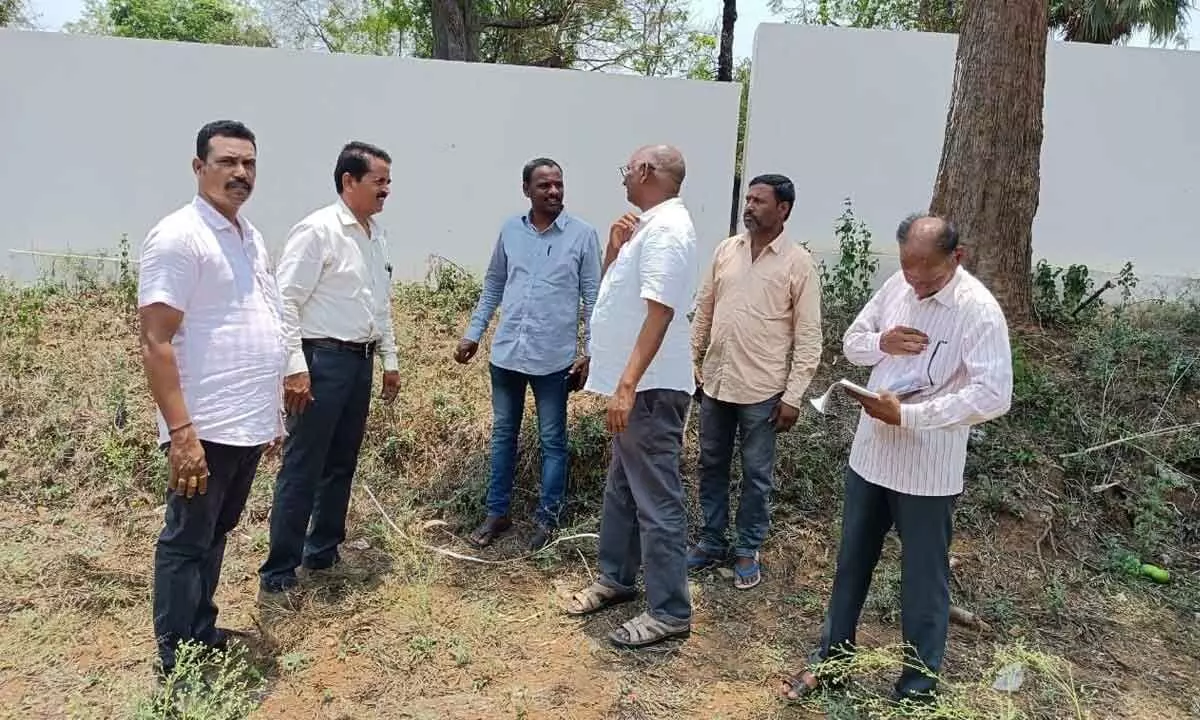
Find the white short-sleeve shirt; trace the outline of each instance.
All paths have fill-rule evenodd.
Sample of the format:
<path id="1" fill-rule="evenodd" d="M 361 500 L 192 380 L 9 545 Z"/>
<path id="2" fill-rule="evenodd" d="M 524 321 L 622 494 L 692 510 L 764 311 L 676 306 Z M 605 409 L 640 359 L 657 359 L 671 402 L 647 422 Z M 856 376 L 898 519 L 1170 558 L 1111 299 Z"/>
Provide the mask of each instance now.
<path id="1" fill-rule="evenodd" d="M 244 218 L 239 216 L 240 229 L 198 196 L 192 202 L 162 219 L 150 232 L 143 244 L 139 270 L 139 307 L 162 303 L 183 312 L 182 324 L 172 340 L 184 398 L 194 429 L 201 440 L 246 448 L 267 443 L 282 434 L 282 374 L 285 359 L 279 297 L 260 233 Z M 158 418 L 160 443 L 170 439 L 161 411 Z"/>
<path id="2" fill-rule="evenodd" d="M 646 301 L 651 300 L 672 308 L 674 315 L 661 346 L 640 381 L 637 391 L 656 389 L 678 390 L 691 394 L 695 388 L 690 349 L 690 322 L 687 316 L 694 300 L 697 278 L 696 233 L 688 210 L 680 198 L 673 198 L 645 211 L 630 241 L 623 246 L 603 277 L 592 318 L 590 351 L 591 363 L 586 389 L 604 395 L 614 395 L 646 316 Z"/>

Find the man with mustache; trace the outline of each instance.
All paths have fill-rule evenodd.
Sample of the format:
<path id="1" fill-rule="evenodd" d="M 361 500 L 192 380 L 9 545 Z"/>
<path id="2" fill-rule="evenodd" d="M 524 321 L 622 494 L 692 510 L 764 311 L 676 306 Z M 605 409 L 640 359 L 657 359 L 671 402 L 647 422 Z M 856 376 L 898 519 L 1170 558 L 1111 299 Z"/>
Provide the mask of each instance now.
<path id="1" fill-rule="evenodd" d="M 561 167 L 550 158 L 536 158 L 523 166 L 522 187 L 531 204 L 529 212 L 510 218 L 502 227 L 484 281 L 483 291 L 469 326 L 454 355 L 456 361 L 465 364 L 473 358 L 492 315 L 499 306 L 502 316 L 492 344 L 490 370 L 492 385 L 493 420 L 490 477 L 485 521 L 471 534 L 471 541 L 482 548 L 510 527 L 509 508 L 527 385 L 532 387 L 536 406 L 542 456 L 540 501 L 530 548 L 537 551 L 547 544 L 559 523 L 567 481 L 567 393 L 580 388 L 588 377 L 589 359 L 586 352 L 592 310 L 600 282 L 599 242 L 595 228 L 563 210 L 563 176 Z M 577 350 L 581 305 L 584 331 L 583 351 Z"/>
<path id="2" fill-rule="evenodd" d="M 290 232 L 277 264 L 276 274 L 283 303 L 283 324 L 287 355 L 286 376 L 283 383 L 288 432 L 271 510 L 269 555 L 260 569 L 260 600 L 290 609 L 299 566 L 311 572 L 327 571 L 340 561 L 338 547 L 344 540 L 351 487 L 366 424 L 376 355 L 380 356 L 383 368 L 382 400 L 390 404 L 399 390 L 399 375 L 390 304 L 391 275 L 385 236 L 373 217 L 382 210 L 390 189 L 390 157 L 384 150 L 360 141 L 343 146 L 332 174 L 338 200 L 303 219 Z"/>
<path id="3" fill-rule="evenodd" d="M 783 228 L 795 201 L 795 187 L 786 176 L 770 174 L 752 178 L 748 187 L 743 218 L 747 232 L 727 239 L 718 246 L 708 273 L 703 278 L 692 330 L 692 348 L 697 380 L 702 389 L 700 436 L 701 441 L 699 495 L 703 521 L 698 543 L 689 550 L 688 568 L 699 569 L 726 562 L 730 548 L 728 540 L 730 471 L 736 437 L 741 435 L 742 483 L 736 520 L 734 584 L 737 589 L 750 589 L 760 582 L 759 550 L 770 526 L 769 503 L 773 485 L 777 433 L 788 431 L 797 420 L 803 396 L 817 368 L 821 353 L 820 280 L 809 252 L 785 236 Z"/>
<path id="4" fill-rule="evenodd" d="M 142 247 L 138 282 L 140 338 L 144 368 L 158 412 L 159 440 L 168 454 L 168 486 L 164 527 L 157 541 L 154 564 L 153 617 L 162 677 L 174 671 L 178 644 L 190 640 L 221 651 L 227 643 L 226 631 L 216 628 L 218 610 L 212 599 L 219 580 L 227 534 L 239 523 L 263 450 L 283 433 L 279 386 L 283 364 L 279 298 L 262 237 L 239 211 L 253 191 L 256 172 L 256 136 L 241 122 L 217 121 L 203 126 L 197 136 L 193 169 L 198 181 L 198 193 L 190 203 L 163 219 L 151 230 Z"/>

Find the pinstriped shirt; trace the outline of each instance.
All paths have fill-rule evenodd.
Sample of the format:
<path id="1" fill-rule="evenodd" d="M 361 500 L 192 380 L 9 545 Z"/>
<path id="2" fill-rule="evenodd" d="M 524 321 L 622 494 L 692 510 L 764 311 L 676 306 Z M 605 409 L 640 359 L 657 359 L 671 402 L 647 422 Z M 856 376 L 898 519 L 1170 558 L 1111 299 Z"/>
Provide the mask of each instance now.
<path id="1" fill-rule="evenodd" d="M 1009 411 L 1013 386 L 1011 352 L 1006 321 L 998 302 L 980 281 L 960 267 L 948 285 L 931 297 L 919 299 L 899 271 L 882 285 L 843 336 L 846 359 L 857 365 L 874 367 L 867 387 L 873 390 L 925 387 L 901 402 L 901 425 L 891 426 L 861 413 L 850 456 L 850 467 L 867 481 L 906 494 L 926 496 L 957 495 L 962 489 L 970 427 L 999 417 Z M 880 350 L 881 334 L 895 326 L 911 327 L 928 334 L 927 350 L 917 356 L 891 356 Z"/>

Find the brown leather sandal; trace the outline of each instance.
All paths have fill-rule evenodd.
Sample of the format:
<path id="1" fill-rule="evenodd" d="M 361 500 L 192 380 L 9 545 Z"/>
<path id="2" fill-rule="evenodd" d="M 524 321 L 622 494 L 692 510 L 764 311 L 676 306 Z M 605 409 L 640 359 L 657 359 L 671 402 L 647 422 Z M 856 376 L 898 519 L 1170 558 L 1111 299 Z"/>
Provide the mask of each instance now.
<path id="1" fill-rule="evenodd" d="M 779 694 L 781 698 L 789 702 L 800 702 L 822 689 L 823 685 L 817 676 L 809 669 L 804 669 L 783 678 Z"/>

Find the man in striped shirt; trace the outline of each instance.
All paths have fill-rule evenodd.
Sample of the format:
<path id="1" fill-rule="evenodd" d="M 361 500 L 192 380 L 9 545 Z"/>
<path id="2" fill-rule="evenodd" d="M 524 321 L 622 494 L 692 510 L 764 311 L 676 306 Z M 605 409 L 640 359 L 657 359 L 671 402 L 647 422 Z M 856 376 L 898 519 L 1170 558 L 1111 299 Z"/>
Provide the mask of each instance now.
<path id="1" fill-rule="evenodd" d="M 944 653 L 949 619 L 949 551 L 954 503 L 962 488 L 970 427 L 1004 415 L 1011 406 L 1012 366 L 1007 325 L 1000 306 L 983 284 L 959 265 L 963 253 L 954 225 L 941 218 L 921 214 L 904 220 L 897 230 L 901 271 L 888 279 L 862 310 L 843 338 L 844 354 L 854 364 L 874 367 L 868 385 L 880 398 L 855 397 L 863 407 L 847 470 L 841 540 L 833 589 L 815 662 L 852 652 L 859 617 L 886 534 L 895 525 L 902 544 L 902 635 L 910 652 L 893 694 L 894 699 L 931 700 Z M 817 676 L 809 669 L 787 678 L 782 693 L 789 699 L 798 699 L 820 686 Z"/>

